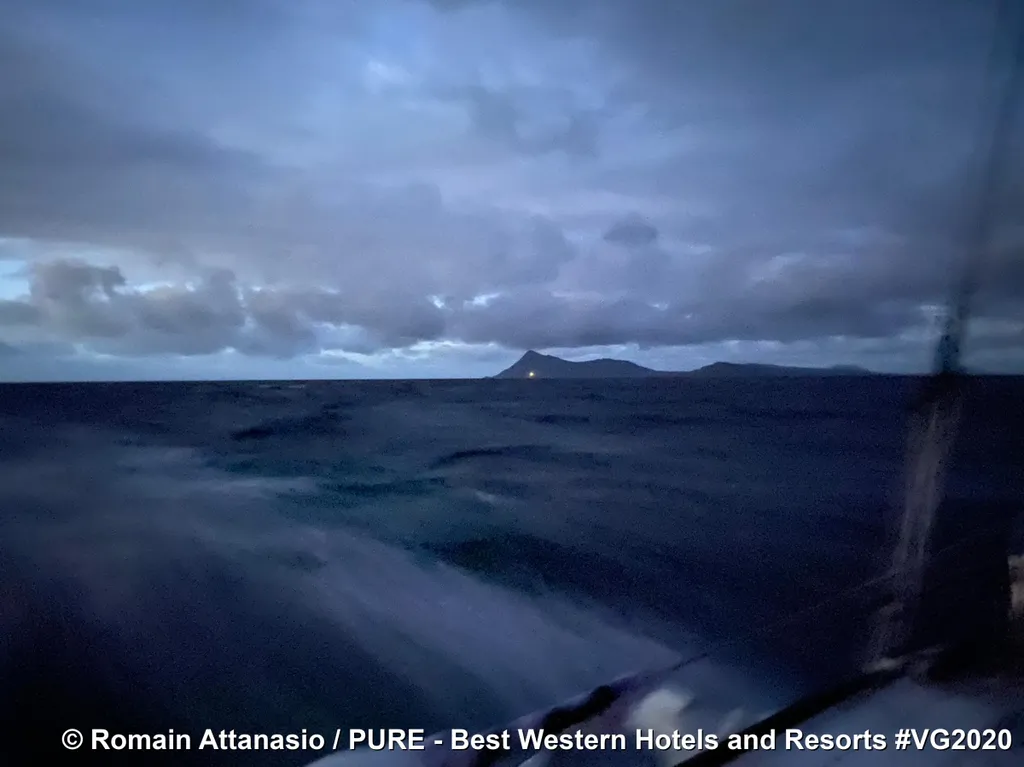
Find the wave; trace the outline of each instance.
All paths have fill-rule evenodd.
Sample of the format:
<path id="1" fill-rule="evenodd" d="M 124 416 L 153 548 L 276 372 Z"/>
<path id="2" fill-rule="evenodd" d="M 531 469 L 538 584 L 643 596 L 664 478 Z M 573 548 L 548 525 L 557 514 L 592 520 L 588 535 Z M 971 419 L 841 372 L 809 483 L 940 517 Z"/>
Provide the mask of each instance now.
<path id="1" fill-rule="evenodd" d="M 274 438 L 332 436 L 341 436 L 345 434 L 343 426 L 345 418 L 337 406 L 329 405 L 322 407 L 318 413 L 270 419 L 256 425 L 231 431 L 231 439 L 241 442 Z"/>
<path id="2" fill-rule="evenodd" d="M 0 505 L 11 512 L 0 522 L 5 572 L 8 604 L 21 605 L 0 617 L 0 635 L 14 638 L 0 676 L 7 684 L 7 695 L 27 696 L 18 719 L 27 727 L 30 716 L 110 727 L 109 721 L 161 732 L 173 721 L 183 728 L 212 725 L 261 730 L 318 726 L 481 727 L 554 702 L 630 670 L 674 658 L 677 651 L 622 625 L 611 612 L 550 593 L 525 594 L 347 528 L 295 524 L 275 511 L 281 494 L 315 492 L 315 482 L 295 478 L 243 477 L 207 468 L 200 453 L 188 449 L 118 446 L 116 436 L 68 430 L 55 439 L 48 459 L 0 464 Z M 47 693 L 38 685 L 65 674 L 66 679 Z"/>

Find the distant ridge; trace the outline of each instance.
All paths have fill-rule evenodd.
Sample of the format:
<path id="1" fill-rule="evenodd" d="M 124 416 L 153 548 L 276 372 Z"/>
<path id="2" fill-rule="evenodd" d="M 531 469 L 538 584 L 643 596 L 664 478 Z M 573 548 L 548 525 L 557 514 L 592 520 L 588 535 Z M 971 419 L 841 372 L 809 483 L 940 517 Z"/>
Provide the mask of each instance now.
<path id="1" fill-rule="evenodd" d="M 542 354 L 532 350 L 526 352 L 518 361 L 493 377 L 503 379 L 527 379 L 534 378 L 563 379 L 612 379 L 666 377 L 716 377 L 721 378 L 807 376 L 851 376 L 874 375 L 872 371 L 854 366 L 838 366 L 827 368 L 790 367 L 762 364 L 743 364 L 719 362 L 691 371 L 676 372 L 654 370 L 629 361 L 605 358 L 579 362 L 568 361 L 555 356 Z"/>
<path id="2" fill-rule="evenodd" d="M 849 365 L 840 365 L 823 368 L 783 366 L 767 364 L 716 362 L 692 371 L 669 374 L 699 377 L 769 377 L 792 376 L 855 376 L 876 375 L 873 371 L 861 367 Z"/>

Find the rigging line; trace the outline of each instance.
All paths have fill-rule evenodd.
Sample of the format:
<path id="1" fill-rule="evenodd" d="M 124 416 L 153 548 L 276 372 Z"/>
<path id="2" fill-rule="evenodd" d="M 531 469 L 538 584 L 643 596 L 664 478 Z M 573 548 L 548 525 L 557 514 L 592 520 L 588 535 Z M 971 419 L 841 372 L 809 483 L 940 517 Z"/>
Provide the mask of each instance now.
<path id="1" fill-rule="evenodd" d="M 906 493 L 900 535 L 893 558 L 893 569 L 903 574 L 902 580 L 895 582 L 890 605 L 881 614 L 871 655 L 877 660 L 894 651 L 900 655 L 906 647 L 898 647 L 911 639 L 915 620 L 920 609 L 927 552 L 933 520 L 941 500 L 944 475 L 962 408 L 963 392 L 961 365 L 962 348 L 971 302 L 977 293 L 983 262 L 992 245 L 997 199 L 1007 164 L 1006 157 L 1019 96 L 1022 50 L 1024 46 L 1024 18 L 1012 19 L 1011 14 L 1017 3 L 1003 0 L 997 4 L 995 38 L 988 71 L 1002 72 L 1003 67 L 1002 32 L 1009 28 L 1011 41 L 1009 68 L 999 93 L 987 155 L 980 170 L 978 204 L 969 226 L 962 273 L 948 307 L 945 325 L 937 346 L 934 372 L 924 385 L 917 412 L 911 424 Z"/>
<path id="2" fill-rule="evenodd" d="M 971 300 L 978 289 L 983 263 L 991 248 L 999 193 L 1009 165 L 1006 156 L 1011 140 L 1015 111 L 1018 105 L 1022 73 L 1021 59 L 1024 54 L 1024 19 L 1012 19 L 1013 7 L 1020 13 L 1019 4 L 1010 0 L 1001 0 L 997 15 L 997 36 L 1002 28 L 1016 29 L 1016 34 L 1010 34 L 1009 67 L 995 113 L 991 144 L 981 176 L 981 186 L 973 229 L 968 240 L 971 249 L 965 255 L 965 262 L 959 290 L 954 303 L 955 322 L 959 333 L 963 334 Z M 1000 52 L 998 43 L 994 48 L 990 67 L 996 69 L 999 65 Z"/>
<path id="3" fill-rule="evenodd" d="M 989 63 L 989 72 L 1001 70 L 1005 52 L 1000 44 L 1004 37 L 1001 33 L 1006 27 L 1017 31 L 1011 35 L 1009 69 L 999 95 L 991 141 L 981 173 L 981 189 L 964 259 L 963 271 L 950 304 L 946 328 L 938 344 L 934 377 L 945 377 L 958 372 L 962 342 L 971 302 L 979 286 L 982 262 L 991 244 L 997 197 L 1006 166 L 1005 157 L 1010 142 L 1022 73 L 1021 59 L 1024 52 L 1024 17 L 1015 21 L 1011 16 L 1016 0 L 1000 0 L 996 7 L 994 44 Z M 907 572 L 923 559 L 930 524 L 920 524 L 928 514 L 916 513 L 915 502 L 933 511 L 941 497 L 941 474 L 949 454 L 961 408 L 962 391 L 956 386 L 951 392 L 944 387 L 937 398 L 928 397 L 924 403 L 931 406 L 916 440 L 912 440 L 905 526 L 893 565 L 883 573 L 841 590 L 756 632 L 758 637 L 767 637 L 799 621 L 868 589 L 904 578 L 911 585 L 917 580 Z M 997 523 L 975 531 L 932 555 L 932 562 L 942 559 L 1002 525 Z M 675 664 L 675 669 L 703 659 L 730 643 L 723 642 L 712 649 Z M 917 601 L 904 591 L 902 601 Z M 891 640 L 891 625 L 884 628 Z M 890 612 L 886 617 L 891 621 L 895 616 Z"/>
<path id="4" fill-rule="evenodd" d="M 894 633 L 905 629 L 908 609 L 919 602 L 925 554 L 933 515 L 941 499 L 942 478 L 961 412 L 963 391 L 960 381 L 962 347 L 972 303 L 978 291 L 983 264 L 992 244 L 998 194 L 1008 164 L 1005 160 L 1011 136 L 1021 77 L 1021 60 L 1024 53 L 1024 17 L 1012 24 L 1011 12 L 1016 3 L 1011 0 L 996 1 L 996 26 L 989 71 L 1000 68 L 1002 29 L 1014 29 L 1009 69 L 997 108 L 988 152 L 981 170 L 977 207 L 967 235 L 962 270 L 948 305 L 944 326 L 937 346 L 932 378 L 926 382 L 920 404 L 921 418 L 912 427 L 906 503 L 900 540 L 891 567 L 884 573 L 831 596 L 822 602 L 789 616 L 761 634 L 768 634 L 868 588 L 891 580 L 896 582 L 894 610 L 882 615 L 880 640 L 873 653 L 875 662 L 891 651 L 893 638 L 903 639 Z M 973 541 L 998 526 L 991 525 L 934 554 L 933 562 Z"/>
<path id="5" fill-rule="evenodd" d="M 1009 72 L 1000 93 L 991 140 L 981 176 L 982 181 L 980 199 L 969 241 L 974 244 L 966 251 L 962 276 L 951 302 L 946 329 L 938 345 L 937 364 L 932 376 L 944 376 L 958 372 L 964 325 L 969 314 L 970 302 L 978 288 L 982 262 L 991 241 L 997 195 L 1005 169 L 1005 155 L 1010 141 L 1022 72 L 1021 60 L 1024 53 L 1024 18 L 1017 19 L 1016 34 L 1012 35 Z M 961 392 L 956 388 L 951 403 L 940 395 L 932 408 L 918 439 L 911 444 L 911 463 L 916 455 L 918 471 L 912 471 L 908 488 L 908 506 L 916 492 L 923 492 L 926 506 L 937 505 L 940 498 L 940 474 L 952 443 L 960 409 Z M 908 567 L 906 560 L 913 554 L 922 554 L 925 541 L 920 539 L 901 556 L 898 552 L 892 566 L 878 575 L 843 589 L 756 632 L 756 636 L 767 637 L 800 620 L 869 588 L 906 576 Z M 1010 26 L 1012 9 L 1017 3 L 1013 0 L 1002 0 L 997 3 L 995 42 L 989 65 L 989 71 L 1001 69 L 1000 31 Z M 933 563 L 1002 526 L 995 524 L 978 530 L 932 555 Z M 708 650 L 667 666 L 666 670 L 674 670 L 707 658 L 731 642 L 725 641 Z M 913 523 L 916 514 L 905 514 L 905 522 Z M 913 538 L 913 528 L 904 531 L 903 538 Z M 923 482 L 913 482 L 924 475 L 931 475 Z"/>
<path id="6" fill-rule="evenodd" d="M 1003 69 L 1003 55 L 1009 55 L 1008 65 L 993 116 L 993 126 L 989 145 L 980 174 L 977 203 L 966 241 L 967 247 L 963 255 L 964 259 L 949 310 L 945 329 L 937 351 L 936 374 L 951 373 L 958 371 L 963 340 L 972 302 L 979 288 L 983 266 L 991 248 L 999 194 L 1007 169 L 1006 155 L 1011 142 L 1015 112 L 1018 106 L 1022 72 L 1021 60 L 1024 55 L 1024 18 L 1013 19 L 1014 8 L 1021 17 L 1019 3 L 1014 0 L 999 0 L 996 8 L 994 42 L 988 68 L 990 75 Z M 1008 35 L 1000 34 L 1006 29 L 1014 30 Z M 1001 41 L 1009 46 L 1009 51 L 1004 50 Z"/>

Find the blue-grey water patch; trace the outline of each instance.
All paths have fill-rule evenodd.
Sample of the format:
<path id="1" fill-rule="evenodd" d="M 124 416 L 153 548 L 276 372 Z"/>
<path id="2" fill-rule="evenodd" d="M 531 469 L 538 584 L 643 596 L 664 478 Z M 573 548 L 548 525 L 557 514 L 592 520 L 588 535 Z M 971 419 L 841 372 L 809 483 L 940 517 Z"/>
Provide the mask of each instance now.
<path id="1" fill-rule="evenodd" d="M 0 686 L 3 692 L 0 760 L 32 765 L 59 748 L 59 733 L 71 725 L 143 732 L 225 729 L 291 732 L 349 727 L 486 727 L 553 703 L 635 668 L 712 652 L 690 681 L 722 710 L 764 711 L 849 670 L 857 662 L 873 597 L 864 594 L 786 623 L 785 619 L 876 573 L 888 555 L 887 512 L 900 489 L 909 378 L 736 380 L 209 383 L 0 386 Z M 960 519 L 1022 504 L 1021 381 L 988 378 L 971 391 L 950 487 L 944 528 L 955 537 Z M 145 764 L 238 764 L 237 754 L 196 752 L 147 756 Z M 247 755 L 247 765 L 306 764 L 317 753 L 265 752 Z"/>

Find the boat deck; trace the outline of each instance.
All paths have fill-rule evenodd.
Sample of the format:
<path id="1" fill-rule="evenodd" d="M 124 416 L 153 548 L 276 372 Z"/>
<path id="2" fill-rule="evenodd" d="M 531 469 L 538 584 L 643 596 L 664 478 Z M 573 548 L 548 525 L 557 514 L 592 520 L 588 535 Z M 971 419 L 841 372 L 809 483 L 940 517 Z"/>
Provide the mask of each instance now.
<path id="1" fill-rule="evenodd" d="M 883 750 L 800 750 L 786 747 L 784 730 L 777 732 L 775 750 L 750 751 L 739 755 L 729 763 L 738 767 L 772 767 L 776 765 L 816 767 L 839 765 L 845 767 L 885 765 L 926 765 L 933 767 L 1004 767 L 1024 765 L 1024 684 L 1019 680 L 980 680 L 944 685 L 918 682 L 903 676 L 883 687 L 862 693 L 812 718 L 799 728 L 806 735 L 853 735 L 867 731 L 885 735 L 887 747 Z M 1010 730 L 1013 745 L 1011 750 L 942 750 L 927 746 L 919 750 L 912 740 L 905 751 L 894 747 L 895 733 L 902 728 L 915 728 L 922 738 L 926 730 Z"/>
<path id="2" fill-rule="evenodd" d="M 634 718 L 651 698 L 642 700 L 629 716 L 612 715 L 613 726 L 601 716 L 580 726 L 582 732 L 620 732 L 631 742 L 638 728 L 678 734 L 718 733 L 719 747 L 708 750 L 693 750 L 553 751 L 536 754 L 454 751 L 444 747 L 444 734 L 439 732 L 438 749 L 422 752 L 375 752 L 360 750 L 332 754 L 315 763 L 315 767 L 594 767 L 718 767 L 723 764 L 738 767 L 1020 767 L 1024 764 L 1024 616 L 1012 624 L 1010 646 L 998 655 L 980 655 L 980 668 L 962 668 L 954 682 L 921 681 L 908 674 L 882 681 L 880 676 L 859 691 L 821 699 L 810 709 L 791 707 L 774 714 L 732 709 L 723 670 L 708 658 L 686 665 L 665 679 L 653 697 L 662 696 L 657 706 L 642 717 Z M 871 748 L 812 750 L 787 747 L 787 731 L 800 730 L 801 736 L 854 736 L 865 733 L 884 736 L 884 745 L 873 742 Z M 953 747 L 955 730 L 980 731 L 984 742 L 993 740 L 984 731 L 1009 732 L 1010 749 L 968 750 Z M 732 752 L 727 741 L 730 733 L 766 730 L 774 722 L 774 748 Z M 929 731 L 948 730 L 950 746 L 918 745 L 910 737 L 904 750 L 895 747 L 897 731 L 915 729 L 919 739 L 927 740 Z M 519 722 L 510 727 L 537 727 Z"/>

